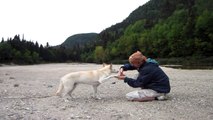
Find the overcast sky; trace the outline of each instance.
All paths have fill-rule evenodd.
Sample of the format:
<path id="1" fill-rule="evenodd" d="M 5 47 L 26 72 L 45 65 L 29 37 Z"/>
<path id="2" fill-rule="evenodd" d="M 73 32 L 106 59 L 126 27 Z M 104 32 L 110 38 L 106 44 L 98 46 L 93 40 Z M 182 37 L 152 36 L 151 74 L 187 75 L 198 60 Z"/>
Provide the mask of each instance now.
<path id="1" fill-rule="evenodd" d="M 15 34 L 20 34 L 21 38 L 22 38 L 23 33 L 26 40 L 36 41 L 40 44 L 46 45 L 47 41 L 51 46 L 58 45 L 65 41 L 68 37 L 75 34 L 84 33 L 88 33 L 92 32 L 99 33 L 106 28 L 110 27 L 110 26 L 123 21 L 131 12 L 150 0 L 0 0 L 0 38 L 4 38 L 6 41 L 9 36 L 13 38 Z"/>

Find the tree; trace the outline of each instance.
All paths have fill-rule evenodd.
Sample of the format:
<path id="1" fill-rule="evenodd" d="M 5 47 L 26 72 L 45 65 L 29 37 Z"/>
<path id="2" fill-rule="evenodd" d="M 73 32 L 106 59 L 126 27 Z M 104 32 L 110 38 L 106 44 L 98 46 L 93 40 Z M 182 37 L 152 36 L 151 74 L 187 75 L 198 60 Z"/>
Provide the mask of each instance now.
<path id="1" fill-rule="evenodd" d="M 101 63 L 103 63 L 105 59 L 105 57 L 104 48 L 101 46 L 96 46 L 94 53 L 95 53 L 95 58 L 96 62 Z"/>
<path id="2" fill-rule="evenodd" d="M 39 54 L 37 52 L 33 52 L 32 55 L 33 64 L 34 63 L 39 63 L 40 57 L 39 59 Z"/>
<path id="3" fill-rule="evenodd" d="M 206 56 L 212 56 L 213 54 L 213 25 L 213 13 L 209 11 L 205 10 L 198 18 L 196 22 L 195 29 L 196 27 L 196 37 L 200 40 L 196 41 L 197 42 L 199 41 L 199 43 L 196 43 L 197 50 L 198 48 L 200 52 L 202 49 L 202 54 Z"/>
<path id="4" fill-rule="evenodd" d="M 47 42 L 45 47 L 48 48 L 50 47 L 48 42 Z"/>
<path id="5" fill-rule="evenodd" d="M 33 63 L 32 55 L 31 57 L 31 52 L 29 50 L 25 50 L 25 52 L 23 54 L 23 60 L 26 62 L 24 63 L 31 64 Z"/>
<path id="6" fill-rule="evenodd" d="M 4 39 L 3 37 L 1 43 L 4 43 Z"/>
<path id="7" fill-rule="evenodd" d="M 10 44 L 6 43 L 0 43 L 0 62 L 11 62 L 12 58 L 13 58 L 12 47 Z"/>
<path id="8" fill-rule="evenodd" d="M 22 53 L 20 51 L 16 51 L 14 57 L 14 63 L 21 64 L 23 64 L 24 61 Z"/>

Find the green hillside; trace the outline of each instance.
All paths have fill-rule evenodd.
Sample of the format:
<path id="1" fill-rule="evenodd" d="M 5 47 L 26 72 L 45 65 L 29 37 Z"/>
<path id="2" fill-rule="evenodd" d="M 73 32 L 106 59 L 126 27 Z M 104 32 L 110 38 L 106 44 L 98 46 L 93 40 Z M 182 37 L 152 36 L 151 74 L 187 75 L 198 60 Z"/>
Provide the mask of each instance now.
<path id="1" fill-rule="evenodd" d="M 213 55 L 213 12 L 212 8 L 213 3 L 212 0 L 150 0 L 150 1 L 134 10 L 129 16 L 120 23 L 118 23 L 104 30 L 98 34 L 98 39 L 90 41 L 90 46 L 85 47 L 90 50 L 89 51 L 83 48 L 87 40 L 83 41 L 76 38 L 80 35 L 71 36 L 72 39 L 67 40 L 61 45 L 72 47 L 71 52 L 76 54 L 80 54 L 81 56 L 74 60 L 85 62 L 104 62 L 118 60 L 124 60 L 132 53 L 137 50 L 142 51 L 146 56 L 154 58 L 173 58 L 171 59 L 177 58 L 180 62 L 179 58 L 183 59 L 187 58 L 194 59 L 206 58 L 210 58 L 210 62 Z"/>
<path id="2" fill-rule="evenodd" d="M 119 23 L 105 30 L 100 33 L 100 37 L 103 41 L 103 46 L 106 46 L 106 49 L 105 49 L 112 59 L 116 59 L 125 58 L 129 55 L 136 50 L 140 50 L 147 56 L 164 58 L 167 57 L 176 57 L 197 56 L 201 56 L 208 57 L 213 55 L 213 12 L 212 8 L 213 2 L 212 0 L 160 0 L 150 0 L 148 3 L 140 7 L 131 13 L 129 17 L 125 19 L 122 23 Z"/>
<path id="3" fill-rule="evenodd" d="M 98 34 L 96 33 L 83 33 L 81 34 L 76 34 L 67 38 L 61 45 L 62 46 L 64 46 L 66 48 L 72 48 L 76 46 L 83 47 L 89 44 L 94 44 L 95 40 L 96 42 L 98 38 Z"/>

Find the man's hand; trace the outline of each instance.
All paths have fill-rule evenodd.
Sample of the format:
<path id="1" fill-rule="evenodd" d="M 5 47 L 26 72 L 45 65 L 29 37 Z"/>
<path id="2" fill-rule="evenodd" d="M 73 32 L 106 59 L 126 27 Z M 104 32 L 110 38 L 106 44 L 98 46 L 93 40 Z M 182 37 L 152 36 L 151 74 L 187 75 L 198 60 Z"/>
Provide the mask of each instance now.
<path id="1" fill-rule="evenodd" d="M 124 76 L 123 72 L 123 68 L 120 68 L 118 74 L 120 76 Z"/>
<path id="2" fill-rule="evenodd" d="M 124 80 L 126 76 L 124 75 L 118 76 L 120 75 L 114 77 L 118 78 L 120 80 Z"/>
<path id="3" fill-rule="evenodd" d="M 117 76 L 114 77 L 120 80 L 124 80 L 125 76 L 126 77 L 124 73 L 123 75 L 123 68 L 120 68 Z"/>

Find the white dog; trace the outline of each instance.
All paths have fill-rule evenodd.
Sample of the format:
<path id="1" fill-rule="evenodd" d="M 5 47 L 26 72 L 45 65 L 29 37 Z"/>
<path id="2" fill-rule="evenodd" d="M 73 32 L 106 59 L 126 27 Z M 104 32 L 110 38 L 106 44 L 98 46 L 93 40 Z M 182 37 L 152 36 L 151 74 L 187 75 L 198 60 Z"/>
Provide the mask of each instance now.
<path id="1" fill-rule="evenodd" d="M 112 64 L 109 65 L 103 64 L 103 68 L 101 68 L 96 70 L 86 71 L 74 72 L 67 74 L 61 78 L 58 90 L 57 89 L 56 95 L 61 95 L 63 97 L 69 94 L 71 98 L 71 94 L 78 84 L 88 84 L 93 86 L 94 90 L 94 97 L 98 99 L 100 99 L 97 95 L 97 87 L 102 83 L 111 78 L 115 76 L 110 76 L 111 73 L 115 72 L 112 68 Z"/>

